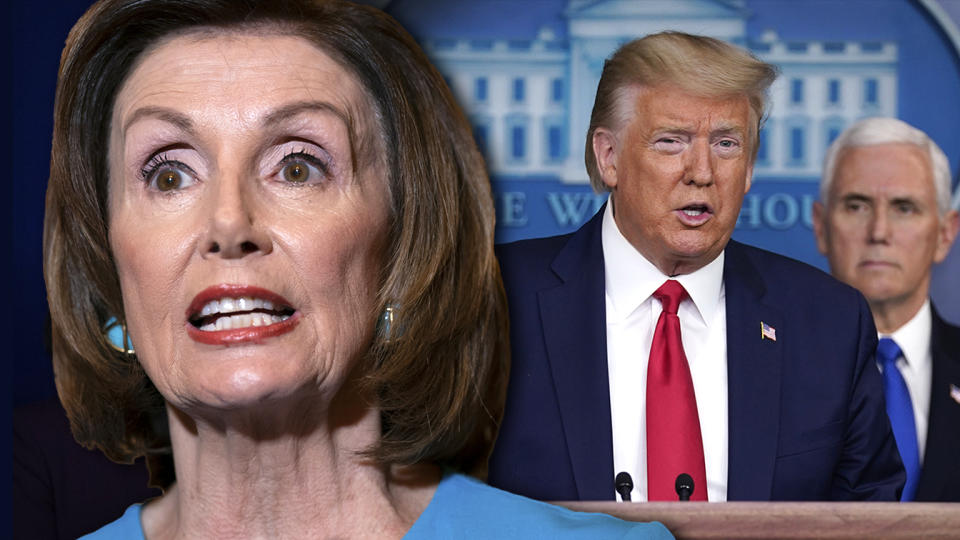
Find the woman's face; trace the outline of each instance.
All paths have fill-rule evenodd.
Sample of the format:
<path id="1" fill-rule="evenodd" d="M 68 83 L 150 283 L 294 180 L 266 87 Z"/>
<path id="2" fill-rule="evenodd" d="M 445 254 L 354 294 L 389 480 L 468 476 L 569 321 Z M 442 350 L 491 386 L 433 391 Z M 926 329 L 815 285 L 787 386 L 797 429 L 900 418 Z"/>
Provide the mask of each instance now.
<path id="1" fill-rule="evenodd" d="M 237 34 L 190 34 L 165 41 L 145 55 L 122 87 L 114 105 L 110 143 L 109 234 L 122 289 L 126 320 L 140 362 L 164 397 L 177 407 L 238 408 L 271 400 L 336 392 L 371 340 L 389 211 L 384 165 L 372 162 L 361 148 L 380 148 L 368 98 L 352 75 L 312 44 L 298 36 Z"/>

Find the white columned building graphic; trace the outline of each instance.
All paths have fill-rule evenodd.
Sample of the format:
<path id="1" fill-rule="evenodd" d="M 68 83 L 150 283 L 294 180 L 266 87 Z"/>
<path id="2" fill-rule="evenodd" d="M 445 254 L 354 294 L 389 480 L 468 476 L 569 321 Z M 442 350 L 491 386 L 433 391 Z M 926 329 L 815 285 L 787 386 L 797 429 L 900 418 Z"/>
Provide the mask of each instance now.
<path id="1" fill-rule="evenodd" d="M 742 0 L 568 0 L 562 14 L 568 34 L 562 39 L 546 26 L 526 39 L 499 39 L 495 34 L 485 39 L 435 39 L 424 42 L 425 49 L 448 81 L 470 119 L 494 179 L 528 180 L 557 180 L 570 184 L 588 183 L 583 163 L 583 149 L 595 92 L 604 61 L 619 45 L 638 37 L 668 29 L 712 36 L 745 47 L 762 59 L 780 66 L 781 74 L 772 89 L 772 107 L 763 134 L 755 172 L 756 181 L 817 180 L 826 146 L 850 123 L 867 116 L 897 116 L 897 43 L 878 41 L 782 41 L 773 27 L 756 39 L 747 39 L 746 24 L 750 14 Z"/>

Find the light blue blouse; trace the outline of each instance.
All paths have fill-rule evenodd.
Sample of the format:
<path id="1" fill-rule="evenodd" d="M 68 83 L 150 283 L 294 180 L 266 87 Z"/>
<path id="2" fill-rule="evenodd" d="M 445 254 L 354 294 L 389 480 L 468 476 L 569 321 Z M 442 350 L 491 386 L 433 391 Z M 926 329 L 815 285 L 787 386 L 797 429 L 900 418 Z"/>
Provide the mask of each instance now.
<path id="1" fill-rule="evenodd" d="M 457 538 L 486 539 L 633 539 L 666 540 L 674 538 L 661 523 L 636 523 L 621 520 L 605 514 L 578 512 L 509 493 L 489 486 L 471 477 L 452 473 L 444 476 L 428 506 L 405 536 L 405 540 L 427 540 Z M 80 540 L 144 540 L 140 519 L 141 504 L 136 504 L 129 507 L 119 519 L 84 537 Z"/>

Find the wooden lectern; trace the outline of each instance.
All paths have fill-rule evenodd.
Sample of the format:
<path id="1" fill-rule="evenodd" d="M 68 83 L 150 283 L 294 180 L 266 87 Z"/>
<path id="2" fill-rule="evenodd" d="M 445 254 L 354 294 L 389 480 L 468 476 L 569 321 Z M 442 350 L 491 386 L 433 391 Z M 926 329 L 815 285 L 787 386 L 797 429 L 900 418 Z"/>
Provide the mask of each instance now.
<path id="1" fill-rule="evenodd" d="M 577 511 L 606 513 L 628 521 L 658 521 L 667 526 L 677 539 L 766 539 L 770 540 L 789 539 L 915 539 L 919 540 L 960 539 L 960 503 L 830 502 L 636 502 L 579 501 L 555 503 Z"/>

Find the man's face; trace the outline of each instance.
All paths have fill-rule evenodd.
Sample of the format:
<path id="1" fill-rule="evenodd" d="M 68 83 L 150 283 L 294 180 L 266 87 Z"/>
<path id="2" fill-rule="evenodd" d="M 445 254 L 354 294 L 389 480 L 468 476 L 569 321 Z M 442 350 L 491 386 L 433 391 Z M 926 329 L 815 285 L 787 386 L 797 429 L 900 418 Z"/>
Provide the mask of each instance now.
<path id="1" fill-rule="evenodd" d="M 943 260 L 947 254 L 956 229 L 956 212 L 952 211 L 943 217 L 939 216 L 931 167 L 925 151 L 914 145 L 904 144 L 885 144 L 848 148 L 840 154 L 826 206 L 817 203 L 814 208 L 814 227 L 819 250 L 827 257 L 834 276 L 860 290 L 873 307 L 888 303 L 912 303 L 918 306 L 927 297 L 932 265 Z"/>
<path id="2" fill-rule="evenodd" d="M 655 86 L 629 93 L 633 110 L 632 119 L 616 133 L 606 130 L 597 130 L 593 143 L 604 182 L 611 188 L 616 222 L 621 232 L 632 245 L 666 275 L 686 274 L 703 267 L 721 253 L 730 238 L 745 194 L 749 188 L 752 169 L 751 113 L 747 96 L 738 96 L 721 99 L 694 96 L 671 86 Z"/>

